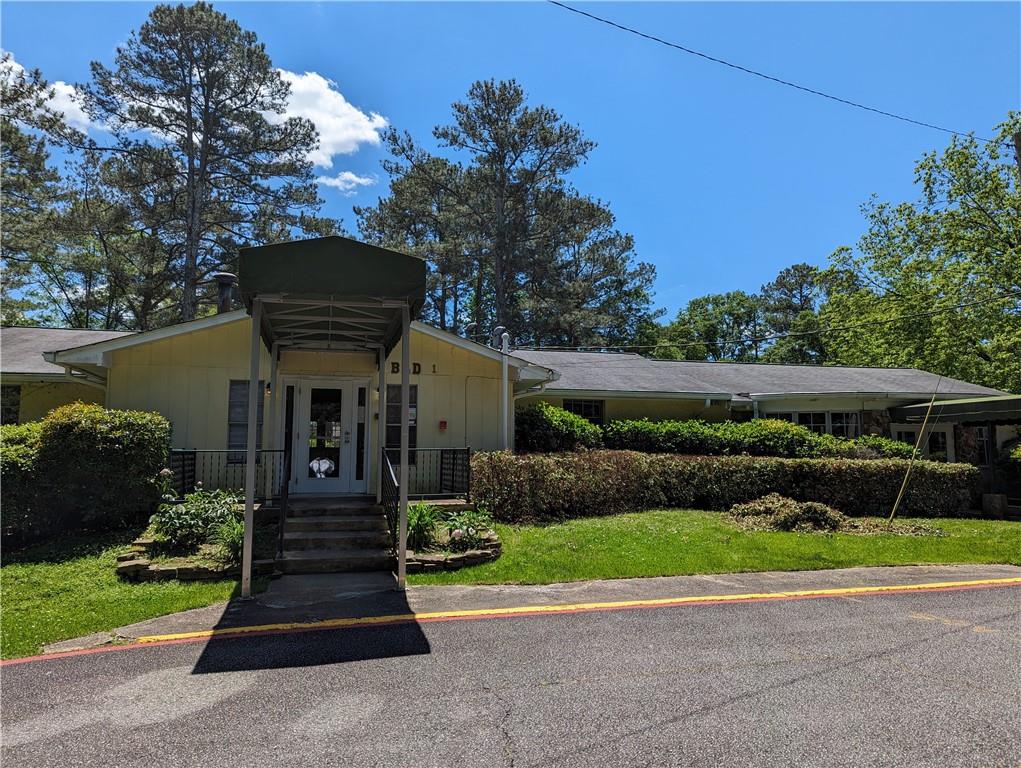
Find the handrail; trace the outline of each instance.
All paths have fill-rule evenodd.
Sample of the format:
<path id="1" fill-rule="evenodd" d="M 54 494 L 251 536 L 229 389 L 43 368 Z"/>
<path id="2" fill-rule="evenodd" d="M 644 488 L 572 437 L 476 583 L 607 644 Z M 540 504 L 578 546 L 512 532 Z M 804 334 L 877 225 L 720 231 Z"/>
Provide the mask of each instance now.
<path id="1" fill-rule="evenodd" d="M 391 548 L 394 554 L 397 554 L 398 529 L 399 523 L 400 493 L 398 480 L 392 464 L 386 450 L 382 449 L 380 467 L 382 475 L 381 501 L 385 513 L 390 534 Z"/>
<path id="2" fill-rule="evenodd" d="M 280 500 L 280 505 L 278 527 L 278 557 L 283 558 L 285 525 L 289 498 L 289 490 L 292 458 L 289 446 L 284 453 L 284 465 L 281 479 Z"/>

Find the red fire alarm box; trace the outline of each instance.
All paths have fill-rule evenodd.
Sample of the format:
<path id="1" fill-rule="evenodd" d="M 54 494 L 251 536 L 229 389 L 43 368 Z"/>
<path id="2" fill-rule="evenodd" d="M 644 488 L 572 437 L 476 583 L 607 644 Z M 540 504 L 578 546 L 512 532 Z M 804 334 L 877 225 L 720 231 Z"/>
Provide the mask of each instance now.
<path id="1" fill-rule="evenodd" d="M 439 423 L 439 430 L 444 432 L 447 428 L 447 421 L 445 420 L 440 420 Z"/>

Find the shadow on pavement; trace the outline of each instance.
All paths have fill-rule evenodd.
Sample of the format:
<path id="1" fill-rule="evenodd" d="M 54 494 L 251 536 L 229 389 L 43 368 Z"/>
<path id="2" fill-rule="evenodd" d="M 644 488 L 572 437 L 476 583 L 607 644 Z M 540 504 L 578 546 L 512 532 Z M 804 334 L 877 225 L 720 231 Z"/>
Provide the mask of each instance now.
<path id="1" fill-rule="evenodd" d="M 430 647 L 421 627 L 411 620 L 393 624 L 332 629 L 281 629 L 253 635 L 211 638 L 193 669 L 194 674 L 313 666 L 381 658 L 429 654 Z M 220 629 L 287 624 L 313 624 L 334 619 L 406 616 L 413 613 L 405 592 L 396 590 L 390 574 L 334 574 L 326 575 L 288 576 L 271 582 L 268 589 L 251 600 L 232 599 L 213 628 Z"/>

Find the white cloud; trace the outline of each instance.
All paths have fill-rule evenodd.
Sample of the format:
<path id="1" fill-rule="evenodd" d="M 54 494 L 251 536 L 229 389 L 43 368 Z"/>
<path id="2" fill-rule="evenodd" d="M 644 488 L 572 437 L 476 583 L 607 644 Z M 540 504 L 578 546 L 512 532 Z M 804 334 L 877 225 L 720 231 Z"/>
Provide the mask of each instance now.
<path id="1" fill-rule="evenodd" d="M 55 110 L 63 113 L 65 122 L 72 127 L 82 131 L 87 131 L 91 128 L 101 127 L 94 123 L 82 107 L 79 94 L 73 86 L 61 81 L 54 81 L 51 85 L 54 91 L 53 95 L 49 101 L 49 105 Z"/>
<path id="2" fill-rule="evenodd" d="M 317 182 L 321 185 L 338 189 L 345 196 L 350 197 L 354 195 L 360 187 L 370 186 L 378 182 L 376 177 L 360 176 L 350 171 L 343 171 L 334 176 L 322 176 L 317 178 Z"/>
<path id="3" fill-rule="evenodd" d="M 99 127 L 89 117 L 81 105 L 79 94 L 74 86 L 62 81 L 53 81 L 48 84 L 53 90 L 53 94 L 47 105 L 57 112 L 63 113 L 65 122 L 72 127 L 84 131 L 94 127 Z M 9 51 L 4 51 L 2 64 L 0 64 L 0 77 L 9 82 L 26 75 L 26 70 L 14 57 Z"/>
<path id="4" fill-rule="evenodd" d="M 315 72 L 306 72 L 302 74 L 280 70 L 283 79 L 290 84 L 291 91 L 285 116 L 305 117 L 315 124 L 320 137 L 319 147 L 308 156 L 317 167 L 332 168 L 334 155 L 354 153 L 362 144 L 379 145 L 381 132 L 388 124 L 387 119 L 376 112 L 366 113 L 349 103 L 336 87 L 336 83 Z M 331 179 L 328 185 L 340 188 L 343 183 L 365 185 L 360 176 L 358 182 L 340 180 L 349 172 L 344 172 Z"/>

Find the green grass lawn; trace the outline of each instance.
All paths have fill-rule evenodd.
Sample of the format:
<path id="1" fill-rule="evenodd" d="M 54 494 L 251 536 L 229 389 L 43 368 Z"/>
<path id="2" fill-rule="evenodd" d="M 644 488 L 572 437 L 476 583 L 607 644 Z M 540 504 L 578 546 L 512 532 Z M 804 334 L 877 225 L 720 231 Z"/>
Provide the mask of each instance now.
<path id="1" fill-rule="evenodd" d="M 4 558 L 0 574 L 0 599 L 2 606 L 0 617 L 0 656 L 10 658 L 38 653 L 44 644 L 112 629 L 154 617 L 227 600 L 234 594 L 237 581 L 134 583 L 120 581 L 115 574 L 116 555 L 136 537 L 140 529 L 99 535 L 68 537 L 58 542 L 33 547 Z"/>
<path id="2" fill-rule="evenodd" d="M 731 525 L 722 513 L 685 510 L 661 510 L 605 517 L 581 519 L 548 526 L 494 526 L 503 541 L 503 555 L 495 562 L 455 571 L 408 575 L 412 584 L 471 584 L 511 583 L 536 584 L 592 579 L 776 570 L 802 570 L 874 565 L 979 563 L 1005 563 L 1021 565 L 1021 523 L 984 520 L 915 520 L 943 530 L 948 535 L 940 537 L 825 535 L 816 534 L 742 531 Z"/>

